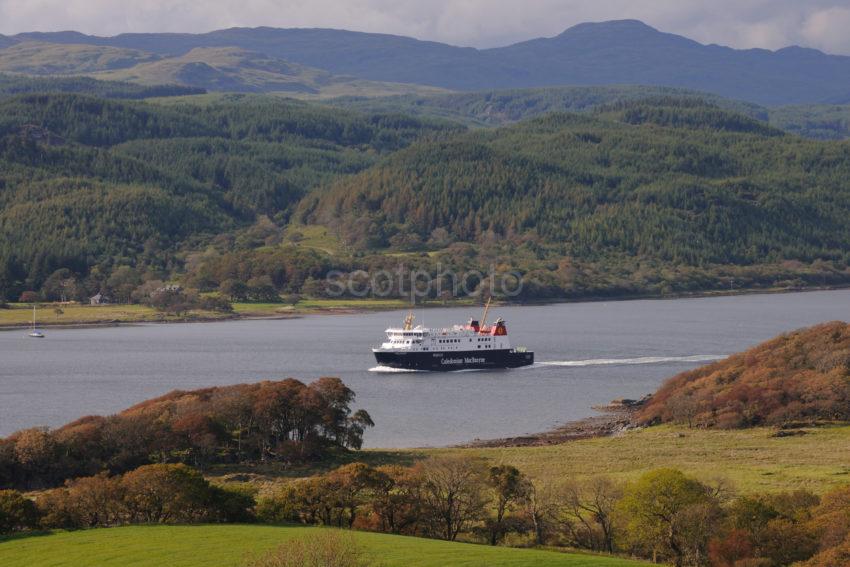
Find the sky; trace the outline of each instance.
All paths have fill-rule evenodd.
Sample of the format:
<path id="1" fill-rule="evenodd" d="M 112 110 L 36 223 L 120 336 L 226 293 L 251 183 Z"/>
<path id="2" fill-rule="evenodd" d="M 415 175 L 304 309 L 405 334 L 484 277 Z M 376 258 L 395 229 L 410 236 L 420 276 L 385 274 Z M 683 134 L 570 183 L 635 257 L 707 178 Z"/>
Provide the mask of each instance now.
<path id="1" fill-rule="evenodd" d="M 756 47 L 774 49 L 792 45 L 812 47 L 831 53 L 850 55 L 850 0 L 136 0 L 0 0 L 0 34 L 9 35 L 24 31 L 74 30 L 97 35 L 113 35 L 125 32 L 201 32 L 237 26 L 324 27 L 397 34 L 458 45 L 485 48 L 505 45 L 537 37 L 550 37 L 577 23 L 629 18 L 641 20 L 661 30 L 686 36 L 704 43 L 715 43 L 740 48 Z"/>

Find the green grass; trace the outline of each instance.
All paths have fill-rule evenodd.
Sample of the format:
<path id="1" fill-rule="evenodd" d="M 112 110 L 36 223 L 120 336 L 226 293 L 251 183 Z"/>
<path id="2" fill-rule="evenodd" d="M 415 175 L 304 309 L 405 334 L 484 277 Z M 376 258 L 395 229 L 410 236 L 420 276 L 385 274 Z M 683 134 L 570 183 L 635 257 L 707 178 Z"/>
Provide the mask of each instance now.
<path id="1" fill-rule="evenodd" d="M 177 321 L 185 319 L 202 318 L 207 319 L 227 317 L 225 314 L 204 311 L 190 312 L 187 317 L 178 317 L 159 312 L 152 308 L 142 305 L 134 305 L 124 304 L 96 306 L 84 305 L 62 305 L 46 303 L 38 305 L 36 317 L 39 326 L 68 325 L 120 322 L 124 323 L 166 321 Z M 24 326 L 30 324 L 32 317 L 32 306 L 28 304 L 11 304 L 9 309 L 0 309 L 0 327 L 17 326 Z M 54 309 L 58 307 L 62 309 L 63 314 L 56 314 Z"/>
<path id="2" fill-rule="evenodd" d="M 431 450 L 422 453 L 467 451 L 495 463 L 513 464 L 537 480 L 552 481 L 605 474 L 624 480 L 632 480 L 649 470 L 664 467 L 674 467 L 705 481 L 721 478 L 729 479 L 737 491 L 743 493 L 805 489 L 820 493 L 837 486 L 850 484 L 850 426 L 834 426 L 808 429 L 806 435 L 777 438 L 773 428 L 757 428 L 738 430 L 704 430 L 670 426 L 658 426 L 626 433 L 616 437 L 591 439 L 541 447 Z"/>
<path id="3" fill-rule="evenodd" d="M 585 479 L 603 474 L 622 481 L 630 481 L 651 470 L 664 467 L 677 468 L 703 481 L 727 480 L 738 494 L 752 494 L 800 489 L 823 493 L 833 488 L 850 484 L 850 426 L 832 426 L 807 429 L 807 435 L 776 438 L 774 429 L 760 428 L 741 430 L 703 430 L 664 425 L 633 431 L 614 437 L 592 439 L 538 447 L 481 448 L 373 449 L 336 455 L 332 460 L 307 466 L 286 467 L 273 463 L 247 469 L 236 465 L 216 466 L 206 472 L 208 477 L 218 482 L 236 482 L 230 479 L 250 477 L 250 482 L 263 491 L 273 491 L 277 483 L 326 472 L 344 464 L 357 461 L 376 466 L 387 464 L 410 466 L 430 456 L 440 454 L 458 454 L 483 458 L 490 464 L 512 464 L 538 482 L 556 484 L 572 479 Z"/>
<path id="4" fill-rule="evenodd" d="M 321 528 L 238 525 L 205 525 L 201 526 L 138 526 L 55 533 L 15 538 L 0 543 L 0 564 L 4 567 L 86 567 L 96 565 L 100 567 L 197 567 L 221 567 L 238 566 L 250 554 L 270 549 L 293 537 Z M 642 562 L 602 556 L 466 544 L 374 533 L 352 532 L 372 562 L 383 567 L 403 566 L 440 567 L 446 566 L 577 567 L 624 567 L 648 565 Z"/>
<path id="5" fill-rule="evenodd" d="M 276 480 L 307 476 L 323 472 L 349 462 L 362 461 L 374 466 L 385 464 L 409 465 L 435 454 L 460 454 L 480 457 L 493 464 L 512 464 L 536 480 L 555 483 L 570 479 L 584 479 L 602 474 L 626 481 L 633 480 L 648 471 L 663 467 L 677 468 L 704 481 L 726 478 L 739 493 L 755 493 L 802 489 L 823 493 L 834 487 L 850 484 L 850 426 L 833 426 L 807 429 L 807 435 L 776 438 L 772 428 L 757 428 L 742 430 L 703 430 L 672 426 L 659 426 L 629 432 L 616 437 L 592 439 L 538 447 L 407 449 L 393 450 L 372 449 L 338 456 L 334 461 L 308 467 L 283 468 L 272 465 L 250 469 L 258 484 L 270 487 Z M 231 475 L 246 472 L 233 466 L 212 468 L 210 476 L 225 479 Z"/>

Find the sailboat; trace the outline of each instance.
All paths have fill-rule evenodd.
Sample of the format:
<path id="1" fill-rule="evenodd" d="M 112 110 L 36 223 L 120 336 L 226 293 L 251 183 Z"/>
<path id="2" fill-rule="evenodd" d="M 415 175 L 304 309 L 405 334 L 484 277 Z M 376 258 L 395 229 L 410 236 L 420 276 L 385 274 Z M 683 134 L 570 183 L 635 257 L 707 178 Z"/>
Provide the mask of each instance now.
<path id="1" fill-rule="evenodd" d="M 43 338 L 46 336 L 41 331 L 37 330 L 36 325 L 36 308 L 33 304 L 33 315 L 32 322 L 31 331 L 27 336 L 34 338 Z"/>

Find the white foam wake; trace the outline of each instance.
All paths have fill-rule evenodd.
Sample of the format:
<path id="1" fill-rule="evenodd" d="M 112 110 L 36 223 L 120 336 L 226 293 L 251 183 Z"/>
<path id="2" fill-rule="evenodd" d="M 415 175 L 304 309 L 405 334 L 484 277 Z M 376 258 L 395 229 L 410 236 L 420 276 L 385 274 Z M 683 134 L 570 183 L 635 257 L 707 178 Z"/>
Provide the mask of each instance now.
<path id="1" fill-rule="evenodd" d="M 676 356 L 652 356 L 631 358 L 597 359 L 562 361 L 543 361 L 535 363 L 534 366 L 585 367 L 589 366 L 622 365 L 657 364 L 683 362 L 706 362 L 718 360 L 727 357 L 725 355 L 700 354 L 702 355 Z"/>
<path id="2" fill-rule="evenodd" d="M 385 366 L 380 365 L 368 369 L 369 372 L 388 373 L 398 373 L 419 372 L 419 370 L 412 369 L 408 369 L 396 368 Z"/>

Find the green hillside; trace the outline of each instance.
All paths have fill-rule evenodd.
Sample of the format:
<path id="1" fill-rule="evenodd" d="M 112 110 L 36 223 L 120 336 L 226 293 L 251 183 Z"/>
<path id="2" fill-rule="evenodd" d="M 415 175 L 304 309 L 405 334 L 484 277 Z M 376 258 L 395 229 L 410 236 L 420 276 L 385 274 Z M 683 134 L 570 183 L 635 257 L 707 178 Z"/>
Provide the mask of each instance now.
<path id="1" fill-rule="evenodd" d="M 767 123 L 776 128 L 807 138 L 823 140 L 842 140 L 850 137 L 850 105 L 804 105 L 764 107 L 751 103 L 729 99 L 708 93 L 679 88 L 631 85 L 573 86 L 495 90 L 490 91 L 365 97 L 341 97 L 326 101 L 333 106 L 370 112 L 389 111 L 419 116 L 443 118 L 459 122 L 472 127 L 495 127 L 508 125 L 553 112 L 591 112 L 604 105 L 664 97 L 672 97 L 705 100 L 725 110 L 736 112 Z"/>
<path id="2" fill-rule="evenodd" d="M 34 75 L 59 75 L 80 74 L 131 67 L 137 64 L 158 60 L 159 56 L 139 50 L 105 46 L 77 44 L 58 44 L 39 42 L 22 42 L 0 50 L 0 72 L 20 73 Z"/>
<path id="3" fill-rule="evenodd" d="M 235 47 L 221 46 L 197 47 L 183 54 L 169 57 L 145 51 L 100 45 L 51 43 L 36 41 L 28 41 L 0 49 L 0 73 L 54 77 L 87 76 L 106 81 L 124 81 L 148 86 L 167 84 L 225 92 L 278 92 L 300 97 L 383 96 L 411 93 L 422 94 L 447 92 L 438 87 L 369 80 L 349 76 L 335 75 L 327 71 L 289 62 L 272 56 Z"/>
<path id="4" fill-rule="evenodd" d="M 206 90 L 198 88 L 169 84 L 152 85 L 148 86 L 125 82 L 98 80 L 88 77 L 36 77 L 7 74 L 0 74 L 0 97 L 7 97 L 24 94 L 67 93 L 90 95 L 104 98 L 135 99 L 204 94 Z"/>
<path id="5" fill-rule="evenodd" d="M 789 136 L 754 119 L 693 100 L 668 98 L 617 104 L 590 114 L 553 114 L 500 129 L 467 133 L 444 141 L 420 143 L 399 152 L 358 175 L 337 181 L 329 190 L 309 195 L 299 208 L 302 221 L 329 225 L 345 240 L 363 248 L 378 248 L 398 242 L 427 242 L 435 231 L 446 230 L 451 240 L 503 244 L 519 255 L 589 263 L 601 271 L 627 273 L 632 282 L 639 285 L 640 271 L 651 271 L 653 266 L 696 268 L 711 279 L 711 265 L 753 266 L 784 263 L 792 271 L 804 272 L 794 262 L 806 264 L 821 260 L 831 262 L 846 281 L 848 263 L 850 194 L 846 181 L 850 172 L 850 145 L 816 142 Z M 582 274 L 558 274 L 563 287 Z M 376 224 L 384 228 L 381 234 L 363 228 Z M 668 281 L 691 276 L 668 273 Z"/>
<path id="6" fill-rule="evenodd" d="M 216 91 L 233 92 L 276 92 L 299 96 L 311 96 L 320 97 L 363 94 L 372 95 L 419 92 L 441 92 L 439 88 L 376 82 L 351 77 L 337 76 L 325 71 L 287 62 L 280 59 L 234 47 L 196 48 L 181 56 L 165 58 L 150 62 L 141 62 L 137 65 L 123 69 L 96 73 L 95 78 L 128 81 L 143 84 L 178 84 Z"/>
<path id="7" fill-rule="evenodd" d="M 488 269 L 493 264 L 524 274 L 526 298 L 680 293 L 760 287 L 794 287 L 848 283 L 850 146 L 845 143 L 807 140 L 782 132 L 755 118 L 691 97 L 654 96 L 624 87 L 624 91 L 552 91 L 554 102 L 594 108 L 578 114 L 552 113 L 505 127 L 469 130 L 453 122 L 386 111 L 357 111 L 269 96 L 219 93 L 131 102 L 64 94 L 0 97 L 0 294 L 16 299 L 26 289 L 37 290 L 56 269 L 68 268 L 96 294 L 117 266 L 131 266 L 155 279 L 178 278 L 202 291 L 214 291 L 228 280 L 271 279 L 276 292 L 301 293 L 307 277 L 322 279 L 329 270 L 393 268 L 402 260 L 410 268 Z"/>
<path id="8" fill-rule="evenodd" d="M 769 119 L 771 124 L 786 131 L 810 138 L 828 140 L 838 140 L 850 138 L 850 105 L 811 105 L 789 106 L 774 108 L 769 111 Z"/>
<path id="9" fill-rule="evenodd" d="M 92 565 L 107 567 L 113 566 L 156 567 L 167 564 L 171 567 L 237 567 L 249 554 L 270 549 L 294 537 L 299 537 L 321 528 L 236 525 L 209 525 L 205 526 L 137 526 L 88 530 L 22 537 L 0 542 L 0 563 L 6 567 L 82 567 Z M 375 533 L 350 532 L 365 551 L 368 560 L 384 567 L 498 566 L 513 567 L 628 567 L 648 564 L 643 562 L 600 556 L 467 544 Z"/>
<path id="10" fill-rule="evenodd" d="M 218 234 L 253 223 L 258 215 L 272 215 L 285 223 L 287 212 L 309 189 L 331 177 L 361 171 L 384 153 L 403 147 L 421 135 L 444 132 L 446 126 L 420 120 L 384 115 L 364 115 L 270 98 L 235 97 L 203 105 L 179 104 L 166 107 L 137 102 L 117 102 L 75 95 L 24 95 L 0 101 L 0 285 L 17 293 L 25 286 L 37 286 L 53 271 L 64 266 L 84 275 L 97 265 L 106 274 L 115 262 L 173 270 L 174 253 L 190 239 L 195 245 Z"/>
<path id="11" fill-rule="evenodd" d="M 494 90 L 477 92 L 443 93 L 424 95 L 402 95 L 386 97 L 341 97 L 327 102 L 336 106 L 367 111 L 392 111 L 415 115 L 439 117 L 459 121 L 472 126 L 502 126 L 553 112 L 588 112 L 601 105 L 667 96 L 684 97 L 710 101 L 726 109 L 735 111 L 762 120 L 767 120 L 769 114 L 766 109 L 755 104 L 723 98 L 717 95 L 680 88 L 632 85 L 609 85 L 605 86 L 571 86 Z"/>

